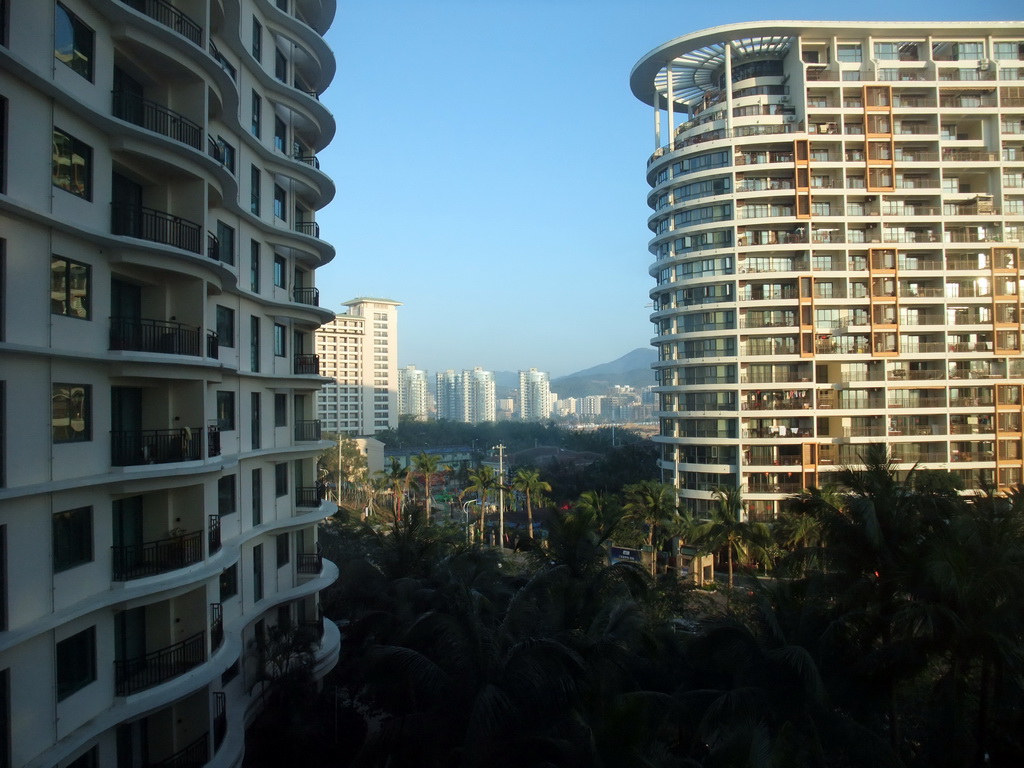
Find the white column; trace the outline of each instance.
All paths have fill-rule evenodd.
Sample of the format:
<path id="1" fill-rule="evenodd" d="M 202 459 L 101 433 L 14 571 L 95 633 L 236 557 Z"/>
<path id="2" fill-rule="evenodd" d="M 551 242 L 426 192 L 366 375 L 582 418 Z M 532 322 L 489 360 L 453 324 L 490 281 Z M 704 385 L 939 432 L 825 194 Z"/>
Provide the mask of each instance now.
<path id="1" fill-rule="evenodd" d="M 659 95 L 655 87 L 653 98 L 653 104 L 655 151 L 661 147 L 661 111 L 659 103 Z"/>
<path id="2" fill-rule="evenodd" d="M 667 88 L 666 95 L 667 99 L 668 129 L 669 136 L 667 142 L 671 144 L 674 140 L 675 133 L 674 116 L 674 93 L 673 70 L 672 65 L 674 60 L 666 64 L 667 82 Z"/>

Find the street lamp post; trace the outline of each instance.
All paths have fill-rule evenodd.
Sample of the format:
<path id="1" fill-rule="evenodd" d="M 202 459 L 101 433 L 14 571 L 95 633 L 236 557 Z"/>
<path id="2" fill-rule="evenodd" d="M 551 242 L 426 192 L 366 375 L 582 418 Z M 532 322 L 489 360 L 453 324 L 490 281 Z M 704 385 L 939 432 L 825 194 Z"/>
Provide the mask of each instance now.
<path id="1" fill-rule="evenodd" d="M 464 519 L 466 527 L 467 545 L 472 544 L 471 537 L 472 527 L 470 524 L 470 519 L 468 509 L 469 505 L 480 503 L 479 500 L 474 499 L 470 499 L 463 504 Z"/>

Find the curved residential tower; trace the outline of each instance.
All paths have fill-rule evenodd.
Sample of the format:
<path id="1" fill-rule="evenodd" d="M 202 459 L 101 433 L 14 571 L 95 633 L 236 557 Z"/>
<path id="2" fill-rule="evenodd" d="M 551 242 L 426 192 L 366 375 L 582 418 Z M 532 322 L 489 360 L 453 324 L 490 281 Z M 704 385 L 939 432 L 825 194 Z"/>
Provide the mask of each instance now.
<path id="1" fill-rule="evenodd" d="M 718 27 L 675 39 L 644 56 L 630 75 L 633 94 L 654 108 L 654 151 L 648 163 L 654 313 L 662 472 L 692 511 L 702 511 L 716 486 L 739 486 L 751 517 L 772 518 L 785 495 L 825 482 L 825 472 L 858 462 L 866 444 L 885 442 L 900 465 L 950 470 L 970 489 L 986 483 L 1004 488 L 1022 481 L 1021 243 L 1024 238 L 1024 24 L 759 22 Z"/>
<path id="2" fill-rule="evenodd" d="M 334 15 L 334 0 L 0 0 L 0 644 L 0 765 L 45 767 L 239 766 L 244 750 L 244 727 L 259 711 L 262 689 L 273 682 L 266 638 L 278 631 L 307 633 L 316 677 L 324 675 L 338 657 L 338 629 L 322 621 L 318 595 L 338 574 L 319 552 L 317 524 L 335 509 L 321 498 L 315 459 L 322 448 L 314 398 L 323 382 L 313 350 L 314 330 L 334 314 L 319 307 L 315 274 L 335 253 L 319 236 L 315 215 L 335 194 L 316 157 L 335 132 L 334 120 L 317 98 L 334 77 L 335 59 L 322 38 Z"/>

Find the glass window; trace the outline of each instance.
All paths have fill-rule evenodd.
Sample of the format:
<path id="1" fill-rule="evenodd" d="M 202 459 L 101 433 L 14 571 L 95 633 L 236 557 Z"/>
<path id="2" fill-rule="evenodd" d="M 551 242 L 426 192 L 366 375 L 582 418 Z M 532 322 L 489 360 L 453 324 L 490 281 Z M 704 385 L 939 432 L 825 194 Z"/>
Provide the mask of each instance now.
<path id="1" fill-rule="evenodd" d="M 285 153 L 287 128 L 285 122 L 279 117 L 275 116 L 275 128 L 274 137 L 275 147 L 279 152 Z"/>
<path id="2" fill-rule="evenodd" d="M 842 62 L 862 62 L 862 49 L 860 44 L 839 44 L 837 48 L 837 59 Z"/>
<path id="3" fill-rule="evenodd" d="M 61 4 L 57 2 L 55 17 L 55 35 L 54 56 L 90 82 L 93 78 L 94 33 L 76 16 L 69 11 Z"/>
<path id="4" fill-rule="evenodd" d="M 256 468 L 252 470 L 251 482 L 252 498 L 252 526 L 259 526 L 262 522 L 262 468 Z"/>
<path id="5" fill-rule="evenodd" d="M 287 396 L 284 394 L 274 394 L 275 427 L 283 427 L 287 426 Z"/>
<path id="6" fill-rule="evenodd" d="M 286 356 L 286 328 L 284 325 L 274 324 L 274 352 L 275 356 L 283 357 Z"/>
<path id="7" fill-rule="evenodd" d="M 250 210 L 255 216 L 260 216 L 261 200 L 260 190 L 261 186 L 261 176 L 260 171 L 254 164 L 251 168 L 251 176 L 250 181 L 251 189 Z"/>
<path id="8" fill-rule="evenodd" d="M 54 128 L 52 133 L 53 137 L 52 158 L 52 185 L 88 200 L 91 200 L 91 179 L 92 151 L 89 146 L 59 129 Z"/>
<path id="9" fill-rule="evenodd" d="M 275 48 L 275 77 L 282 82 L 287 83 L 287 59 L 284 53 L 279 49 Z"/>
<path id="10" fill-rule="evenodd" d="M 219 584 L 219 599 L 222 603 L 229 598 L 235 596 L 238 592 L 237 564 L 233 564 L 228 568 L 224 569 L 220 575 Z"/>
<path id="11" fill-rule="evenodd" d="M 259 21 L 254 16 L 252 24 L 252 55 L 257 62 L 261 62 L 262 52 L 262 34 L 263 28 Z"/>
<path id="12" fill-rule="evenodd" d="M 290 562 L 289 541 L 289 533 L 283 533 L 276 536 L 277 563 L 277 567 L 280 568 L 286 565 Z"/>
<path id="13" fill-rule="evenodd" d="M 54 443 L 82 442 L 91 441 L 91 386 L 78 384 L 56 383 L 52 385 L 52 439 Z"/>
<path id="14" fill-rule="evenodd" d="M 993 44 L 993 58 L 1001 60 L 1011 59 L 1010 60 L 1022 58 L 1022 53 L 1024 53 L 1024 42 L 997 42 Z"/>
<path id="15" fill-rule="evenodd" d="M 95 626 L 57 642 L 56 649 L 57 700 L 61 701 L 96 680 L 96 651 Z"/>
<path id="16" fill-rule="evenodd" d="M 287 463 L 280 463 L 275 465 L 275 493 L 277 497 L 285 496 L 288 492 L 288 467 Z"/>
<path id="17" fill-rule="evenodd" d="M 58 256 L 51 256 L 51 313 L 89 320 L 90 300 L 90 274 L 91 268 L 87 265 Z"/>
<path id="18" fill-rule="evenodd" d="M 53 551 L 53 564 L 54 572 L 60 572 L 93 561 L 92 507 L 84 507 L 52 514 Z"/>
<path id="19" fill-rule="evenodd" d="M 274 184 L 274 215 L 283 221 L 287 221 L 287 210 L 286 208 L 287 202 L 285 189 L 279 185 Z"/>
<path id="20" fill-rule="evenodd" d="M 874 45 L 874 58 L 881 60 L 898 60 L 899 56 L 899 44 L 891 42 L 876 42 Z"/>
<path id="21" fill-rule="evenodd" d="M 256 316 L 250 316 L 250 367 L 251 371 L 256 372 L 260 371 L 261 352 L 260 347 L 260 318 Z"/>
<path id="22" fill-rule="evenodd" d="M 224 140 L 223 137 L 218 136 L 218 146 L 222 153 L 222 157 L 221 161 L 226 168 L 233 174 L 235 173 L 235 164 L 236 154 L 235 147 Z"/>
<path id="23" fill-rule="evenodd" d="M 254 136 L 259 138 L 261 134 L 261 126 L 262 98 L 254 91 L 252 91 L 251 110 L 251 131 Z"/>
<path id="24" fill-rule="evenodd" d="M 285 288 L 286 286 L 286 277 L 287 263 L 284 257 L 275 255 L 274 262 L 274 285 L 278 287 Z"/>
<path id="25" fill-rule="evenodd" d="M 983 44 L 979 42 L 956 43 L 955 49 L 956 53 L 956 60 L 969 60 L 978 59 L 983 56 Z"/>
<path id="26" fill-rule="evenodd" d="M 260 289 L 260 270 L 261 246 L 258 241 L 252 239 L 251 244 L 250 275 L 250 290 L 255 293 L 259 293 Z"/>
<path id="27" fill-rule="evenodd" d="M 218 346 L 232 348 L 235 346 L 234 341 L 234 310 L 223 306 L 217 305 L 216 310 L 216 327 Z"/>
<path id="28" fill-rule="evenodd" d="M 264 590 L 263 579 L 263 548 L 262 544 L 254 545 L 253 552 L 253 581 L 254 583 L 253 596 L 254 601 L 257 602 L 263 599 Z"/>
<path id="29" fill-rule="evenodd" d="M 218 479 L 218 514 L 221 516 L 230 515 L 237 511 L 236 477 L 235 474 L 224 476 Z"/>
<path id="30" fill-rule="evenodd" d="M 257 392 L 252 392 L 250 402 L 250 436 L 252 449 L 259 449 L 261 446 L 261 393 Z"/>
<path id="31" fill-rule="evenodd" d="M 225 264 L 234 265 L 235 261 L 235 229 L 222 221 L 218 220 L 217 225 L 217 236 L 219 243 L 218 256 L 218 260 Z"/>
<path id="32" fill-rule="evenodd" d="M 218 427 L 221 431 L 235 430 L 235 393 L 232 391 L 217 391 L 216 396 L 216 415 Z"/>

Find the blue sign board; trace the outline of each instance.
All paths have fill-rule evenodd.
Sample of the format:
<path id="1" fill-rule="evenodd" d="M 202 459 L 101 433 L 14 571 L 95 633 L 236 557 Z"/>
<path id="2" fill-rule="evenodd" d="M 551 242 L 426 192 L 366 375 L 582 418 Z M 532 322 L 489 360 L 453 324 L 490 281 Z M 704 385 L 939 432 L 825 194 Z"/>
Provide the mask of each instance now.
<path id="1" fill-rule="evenodd" d="M 611 563 L 622 562 L 629 562 L 641 564 L 641 550 L 614 546 L 611 546 L 609 557 Z"/>

